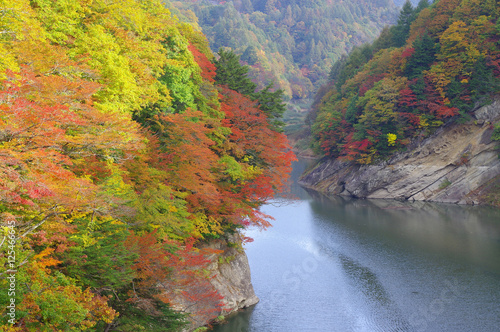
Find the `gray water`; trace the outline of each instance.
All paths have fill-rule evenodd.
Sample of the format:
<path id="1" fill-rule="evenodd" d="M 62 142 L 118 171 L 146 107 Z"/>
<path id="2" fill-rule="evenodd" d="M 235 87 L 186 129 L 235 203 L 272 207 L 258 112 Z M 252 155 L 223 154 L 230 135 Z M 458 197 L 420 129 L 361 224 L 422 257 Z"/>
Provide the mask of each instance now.
<path id="1" fill-rule="evenodd" d="M 487 331 L 500 331 L 500 210 L 494 208 L 376 200 L 328 199 L 313 192 L 307 192 L 294 183 L 291 190 L 298 200 L 283 199 L 273 204 L 264 206 L 261 211 L 274 216 L 273 227 L 263 232 L 253 229 L 245 233 L 256 241 L 246 245 L 255 292 L 261 301 L 255 306 L 239 313 L 212 330 L 217 332 L 358 331 Z M 306 166 L 304 162 L 295 163 L 292 176 L 295 180 Z"/>

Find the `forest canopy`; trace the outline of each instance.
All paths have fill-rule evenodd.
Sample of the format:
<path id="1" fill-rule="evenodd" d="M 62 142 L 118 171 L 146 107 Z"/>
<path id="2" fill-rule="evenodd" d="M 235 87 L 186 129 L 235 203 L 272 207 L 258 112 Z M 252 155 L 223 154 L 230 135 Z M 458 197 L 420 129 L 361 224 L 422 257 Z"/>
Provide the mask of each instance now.
<path id="1" fill-rule="evenodd" d="M 313 97 L 317 88 L 327 81 L 328 71 L 335 61 L 355 46 L 373 40 L 385 25 L 395 23 L 397 16 L 397 9 L 392 0 L 358 0 L 330 1 L 326 0 L 306 1 L 247 0 L 219 1 L 192 0 L 194 1 L 167 1 L 167 6 L 179 14 L 182 20 L 198 25 L 206 35 L 213 50 L 217 51 L 221 48 L 229 48 L 242 57 L 240 59 L 250 66 L 250 76 L 260 89 L 274 81 L 277 88 L 283 90 L 287 100 L 292 100 L 296 102 Z"/>
<path id="2" fill-rule="evenodd" d="M 438 0 L 431 4 L 426 0 L 422 0 L 414 7 L 408 0 L 403 6 L 395 26 L 385 28 L 374 42 L 356 48 L 347 56 L 343 57 L 331 67 L 330 82 L 316 98 L 318 102 L 310 115 L 315 150 L 319 153 L 330 157 L 348 160 L 361 164 L 369 164 L 389 156 L 394 152 L 407 146 L 412 139 L 426 136 L 445 123 L 470 121 L 472 111 L 483 105 L 490 103 L 492 97 L 500 91 L 500 6 L 497 0 Z"/>
<path id="3" fill-rule="evenodd" d="M 293 156 L 276 120 L 282 101 L 279 93 L 257 88 L 248 96 L 218 83 L 216 74 L 222 67 L 217 67 L 206 37 L 193 26 L 179 21 L 159 0 L 92 1 L 0 0 L 0 202 L 2 242 L 0 256 L 0 289 L 8 289 L 14 277 L 15 293 L 0 292 L 1 330 L 6 331 L 176 331 L 185 324 L 185 314 L 172 310 L 172 301 L 180 296 L 192 307 L 192 315 L 214 317 L 221 311 L 221 296 L 213 289 L 205 270 L 208 256 L 218 252 L 201 247 L 204 242 L 225 237 L 249 226 L 267 228 L 270 218 L 259 211 L 259 206 L 271 199 L 285 186 Z M 6 315 L 13 300 L 16 310 L 14 317 Z"/>

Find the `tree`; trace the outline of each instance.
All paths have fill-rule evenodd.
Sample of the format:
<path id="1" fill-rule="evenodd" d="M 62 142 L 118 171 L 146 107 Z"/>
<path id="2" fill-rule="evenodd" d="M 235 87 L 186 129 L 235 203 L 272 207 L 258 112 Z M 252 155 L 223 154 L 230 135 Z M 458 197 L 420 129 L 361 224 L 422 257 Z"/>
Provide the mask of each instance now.
<path id="1" fill-rule="evenodd" d="M 428 8 L 430 5 L 430 4 L 429 0 L 420 0 L 416 8 L 415 9 L 415 15 L 417 15 L 424 9 Z"/>
<path id="2" fill-rule="evenodd" d="M 103 218 L 93 213 L 76 220 L 78 232 L 70 238 L 75 243 L 71 247 L 60 256 L 63 263 L 61 267 L 65 274 L 77 278 L 80 283 L 97 291 L 102 294 L 112 295 L 116 292 L 127 286 L 133 281 L 134 275 L 131 267 L 134 260 L 137 259 L 137 254 L 126 249 L 124 243 L 129 233 L 125 224 L 111 218 Z"/>
<path id="3" fill-rule="evenodd" d="M 131 252 L 137 252 L 138 256 L 132 267 L 136 273 L 134 288 L 129 291 L 129 302 L 139 304 L 146 299 L 155 298 L 165 303 L 173 304 L 177 301 L 187 303 L 188 312 L 200 316 L 208 316 L 205 320 L 209 319 L 216 313 L 220 312 L 222 305 L 222 298 L 216 291 L 202 271 L 210 261 L 206 256 L 220 253 L 220 251 L 208 248 L 198 249 L 193 246 L 195 239 L 191 238 L 182 243 L 165 238 L 158 240 L 154 232 L 141 235 L 130 234 L 125 244 Z"/>
<path id="4" fill-rule="evenodd" d="M 217 69 L 216 70 L 215 80 L 219 86 L 226 86 L 230 89 L 249 96 L 255 92 L 257 85 L 250 80 L 247 75 L 249 70 L 248 66 L 242 66 L 239 62 L 239 57 L 232 50 L 228 51 L 225 51 L 221 48 L 218 53 L 219 59 L 215 60 L 214 63 Z"/>
<path id="5" fill-rule="evenodd" d="M 371 45 L 365 44 L 360 47 L 354 48 L 350 54 L 345 62 L 345 66 L 341 61 L 339 68 L 339 73 L 337 76 L 336 84 L 337 90 L 341 90 L 342 85 L 349 79 L 355 76 L 356 73 L 372 58 L 373 54 Z"/>
<path id="6" fill-rule="evenodd" d="M 285 124 L 281 119 L 283 115 L 286 110 L 286 106 L 283 102 L 284 93 L 281 89 L 271 92 L 274 84 L 270 82 L 264 89 L 257 92 L 252 95 L 258 102 L 257 104 L 260 110 L 264 112 L 267 115 L 268 121 L 272 129 L 279 132 L 283 131 L 283 127 Z"/>
<path id="7" fill-rule="evenodd" d="M 386 27 L 384 27 L 379 36 L 373 43 L 373 53 L 375 54 L 379 51 L 383 49 L 386 49 L 395 46 L 394 41 L 394 28 L 390 29 L 387 25 Z"/>
<path id="8" fill-rule="evenodd" d="M 475 63 L 471 74 L 471 78 L 469 82 L 470 91 L 472 96 L 472 101 L 475 101 L 479 99 L 492 93 L 494 93 L 500 89 L 500 78 L 494 74 L 493 66 L 489 65 L 485 57 L 480 57 Z"/>
<path id="9" fill-rule="evenodd" d="M 225 152 L 239 163 L 240 172 L 234 174 L 229 182 L 225 181 L 221 187 L 224 191 L 222 197 L 237 198 L 237 200 L 224 200 L 225 211 L 229 212 L 226 216 L 234 225 L 243 224 L 267 227 L 269 224 L 265 217 L 256 208 L 273 197 L 275 192 L 279 191 L 285 186 L 292 161 L 295 157 L 287 142 L 286 136 L 273 130 L 269 126 L 266 114 L 256 107 L 255 103 L 248 98 L 234 91 L 224 90 L 221 108 L 226 115 L 222 124 L 231 131 L 225 146 Z M 247 217 L 241 220 L 241 216 Z"/>
<path id="10" fill-rule="evenodd" d="M 416 18 L 415 11 L 410 1 L 407 0 L 403 6 L 399 15 L 398 19 L 397 24 L 394 29 L 394 33 L 393 36 L 394 40 L 394 44 L 396 47 L 400 47 L 404 46 L 409 35 L 411 24 Z"/>
<path id="11" fill-rule="evenodd" d="M 256 50 L 254 46 L 248 46 L 245 50 L 241 57 L 241 60 L 245 61 L 251 66 L 256 64 L 259 60 Z"/>
<path id="12" fill-rule="evenodd" d="M 436 61 L 436 47 L 434 42 L 432 38 L 426 33 L 420 38 L 414 41 L 413 45 L 414 53 L 408 59 L 405 68 L 404 73 L 409 79 L 413 79 L 421 75 L 423 71 L 428 70 L 432 64 Z"/>

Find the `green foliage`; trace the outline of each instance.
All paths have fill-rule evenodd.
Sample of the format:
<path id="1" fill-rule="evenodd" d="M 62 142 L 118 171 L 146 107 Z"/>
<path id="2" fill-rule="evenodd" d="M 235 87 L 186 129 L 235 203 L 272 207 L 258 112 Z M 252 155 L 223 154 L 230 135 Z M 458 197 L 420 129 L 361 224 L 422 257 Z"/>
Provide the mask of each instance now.
<path id="1" fill-rule="evenodd" d="M 199 327 L 201 328 L 197 328 L 194 332 L 201 332 L 208 331 L 208 328 L 206 327 Z"/>
<path id="2" fill-rule="evenodd" d="M 263 89 L 253 94 L 253 97 L 258 101 L 258 105 L 260 109 L 266 114 L 269 120 L 268 120 L 272 128 L 277 131 L 282 131 L 282 127 L 286 124 L 281 120 L 286 109 L 286 106 L 283 101 L 284 95 L 284 91 L 282 90 L 271 91 L 273 88 L 273 83 L 271 83 Z"/>
<path id="3" fill-rule="evenodd" d="M 259 91 L 255 91 L 257 85 L 250 80 L 248 76 L 248 66 L 240 64 L 239 57 L 232 50 L 226 51 L 220 48 L 219 53 L 219 59 L 215 60 L 216 71 L 215 80 L 219 85 L 226 86 L 231 89 L 249 97 L 257 102 L 258 108 L 267 115 L 269 123 L 272 129 L 277 131 L 282 132 L 282 127 L 286 124 L 281 120 L 286 109 L 286 106 L 283 101 L 284 95 L 284 91 L 280 89 L 272 92 L 274 83 L 270 83 L 263 89 Z"/>
<path id="4" fill-rule="evenodd" d="M 432 64 L 436 61 L 436 46 L 433 39 L 426 33 L 422 37 L 417 39 L 413 44 L 414 53 L 411 56 L 407 61 L 404 74 L 410 79 L 413 79 L 422 75 L 423 71 L 428 70 Z"/>
<path id="5" fill-rule="evenodd" d="M 328 156 L 338 157 L 364 164 L 388 157 L 395 151 L 402 148 L 415 138 L 427 135 L 435 128 L 449 122 L 463 123 L 470 120 L 472 110 L 491 101 L 491 97 L 500 91 L 500 53 L 498 49 L 499 35 L 495 32 L 500 13 L 490 1 L 462 0 L 442 0 L 429 6 L 429 2 L 422 0 L 415 9 L 408 0 L 402 8 L 397 25 L 383 30 L 380 36 L 373 44 L 353 49 L 351 53 L 334 64 L 331 69 L 329 91 L 321 91 L 310 119 L 315 119 L 311 129 L 314 137 L 313 147 Z"/>
<path id="6" fill-rule="evenodd" d="M 259 60 L 256 49 L 254 46 L 248 46 L 243 53 L 241 57 L 241 60 L 246 62 L 251 66 L 255 65 Z"/>
<path id="7" fill-rule="evenodd" d="M 371 45 L 365 44 L 360 47 L 355 47 L 351 52 L 348 57 L 345 61 L 345 65 L 341 65 L 339 69 L 339 73 L 335 82 L 337 89 L 339 92 L 346 81 L 354 77 L 357 72 L 362 69 L 365 64 L 372 58 L 373 54 Z"/>
<path id="8" fill-rule="evenodd" d="M 443 190 L 448 187 L 453 183 L 446 178 L 440 183 L 439 188 L 441 190 Z"/>
<path id="9" fill-rule="evenodd" d="M 271 81 L 276 82 L 277 88 L 283 90 L 287 99 L 296 102 L 304 98 L 311 98 L 315 90 L 327 80 L 328 71 L 332 64 L 353 47 L 373 39 L 385 25 L 395 22 L 397 13 L 392 0 L 369 1 L 365 0 L 329 1 L 280 1 L 242 0 L 232 1 L 203 2 L 199 1 L 185 2 L 171 2 L 170 6 L 183 11 L 192 10 L 198 16 L 200 25 L 209 38 L 212 49 L 229 48 L 242 55 L 241 59 L 251 66 L 250 75 L 258 85 L 258 89 L 263 89 Z"/>
<path id="10" fill-rule="evenodd" d="M 404 46 L 409 35 L 411 23 L 415 20 L 416 16 L 415 14 L 415 10 L 413 6 L 409 0 L 407 0 L 403 6 L 398 18 L 397 24 L 395 27 L 393 37 L 394 42 L 394 46 L 399 47 Z"/>
<path id="11" fill-rule="evenodd" d="M 220 256 L 218 260 L 218 261 L 220 265 L 224 264 L 228 264 L 236 258 L 234 256 L 230 256 L 224 257 Z"/>
<path id="12" fill-rule="evenodd" d="M 492 136 L 492 140 L 496 141 L 500 141 L 500 124 L 496 124 L 494 127 L 494 130 Z"/>
<path id="13" fill-rule="evenodd" d="M 248 96 L 252 95 L 255 91 L 257 85 L 251 81 L 247 75 L 249 70 L 248 66 L 241 65 L 239 61 L 240 57 L 230 50 L 226 51 L 221 48 L 218 53 L 219 57 L 220 58 L 213 61 L 217 69 L 215 79 L 218 85 L 226 86 L 230 89 Z"/>
<path id="14" fill-rule="evenodd" d="M 173 310 L 169 305 L 153 298 L 147 305 L 150 309 L 149 311 L 139 307 L 130 302 L 122 301 L 118 299 L 114 299 L 111 304 L 119 310 L 120 315 L 116 321 L 112 325 L 112 331 L 123 332 L 134 332 L 139 331 L 150 332 L 174 332 L 182 330 L 188 323 L 186 319 L 187 315 Z M 105 330 L 106 326 L 101 323 L 100 330 Z"/>
<path id="15" fill-rule="evenodd" d="M 109 291 L 115 289 L 120 289 L 132 282 L 133 276 L 131 268 L 132 263 L 138 256 L 134 253 L 129 251 L 124 245 L 125 240 L 129 234 L 125 225 L 110 218 L 100 218 L 94 215 L 90 215 L 83 219 L 77 220 L 78 224 L 79 233 L 70 239 L 77 244 L 72 247 L 62 255 L 61 259 L 63 263 L 62 267 L 67 274 L 75 277 L 81 285 L 98 289 L 105 289 Z"/>

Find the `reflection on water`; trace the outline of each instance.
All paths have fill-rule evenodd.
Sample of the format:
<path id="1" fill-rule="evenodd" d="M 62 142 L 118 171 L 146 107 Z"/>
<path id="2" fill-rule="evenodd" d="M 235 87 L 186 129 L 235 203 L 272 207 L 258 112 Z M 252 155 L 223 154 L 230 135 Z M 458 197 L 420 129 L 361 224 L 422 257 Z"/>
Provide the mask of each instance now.
<path id="1" fill-rule="evenodd" d="M 500 210 L 492 208 L 378 200 L 355 200 L 341 197 L 327 198 L 312 191 L 305 191 L 294 183 L 290 192 L 299 199 L 286 205 L 267 205 L 262 211 L 275 217 L 274 227 L 264 232 L 249 230 L 247 234 L 256 240 L 247 246 L 254 287 L 261 302 L 251 309 L 243 311 L 213 330 L 217 332 L 345 331 L 497 331 L 500 323 Z M 292 176 L 296 179 L 305 167 L 305 163 L 296 163 Z"/>
<path id="2" fill-rule="evenodd" d="M 388 200 L 359 200 L 340 197 L 328 198 L 318 193 L 308 191 L 314 200 L 310 201 L 310 205 L 317 218 L 333 219 L 337 223 L 353 231 L 366 234 L 393 245 L 403 245 L 409 248 L 448 255 L 450 259 L 468 260 L 469 262 L 500 274 L 500 210 L 488 207 L 468 206 L 460 206 L 449 204 L 439 204 L 423 202 L 404 202 Z"/>

